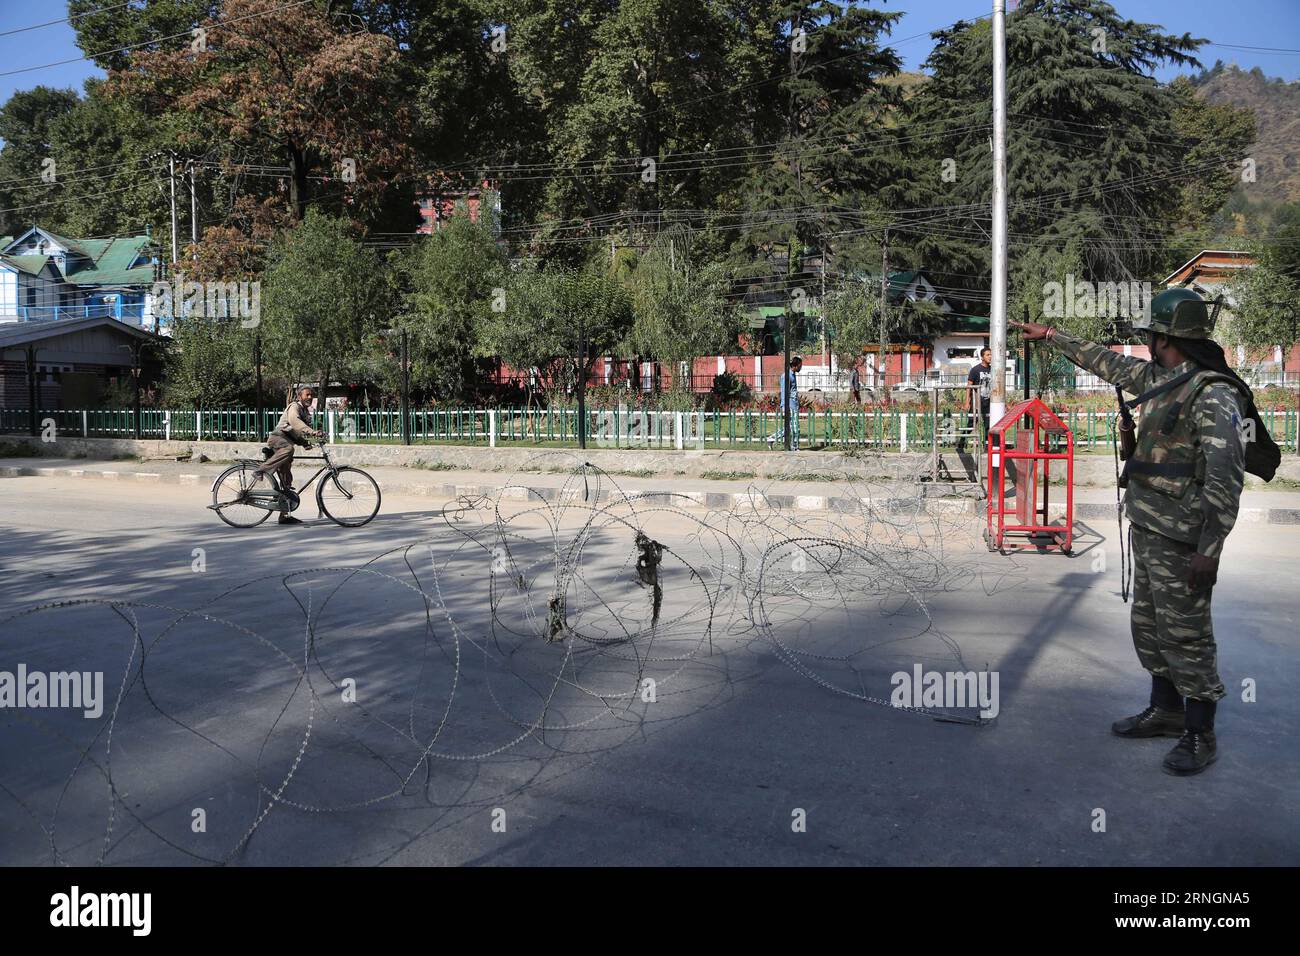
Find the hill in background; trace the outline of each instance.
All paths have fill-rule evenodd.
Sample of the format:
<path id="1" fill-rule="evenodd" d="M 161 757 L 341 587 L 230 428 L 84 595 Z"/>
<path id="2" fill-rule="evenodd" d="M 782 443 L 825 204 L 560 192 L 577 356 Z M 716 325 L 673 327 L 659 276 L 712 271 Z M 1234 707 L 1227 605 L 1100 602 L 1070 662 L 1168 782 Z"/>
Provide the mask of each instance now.
<path id="1" fill-rule="evenodd" d="M 1256 113 L 1258 140 L 1248 155 L 1256 160 L 1256 182 L 1242 188 L 1251 206 L 1266 208 L 1289 202 L 1300 202 L 1300 81 L 1290 82 L 1267 77 L 1259 67 L 1246 71 L 1232 64 L 1226 65 L 1220 60 L 1215 66 L 1191 79 L 1198 95 L 1211 104 L 1250 108 Z"/>

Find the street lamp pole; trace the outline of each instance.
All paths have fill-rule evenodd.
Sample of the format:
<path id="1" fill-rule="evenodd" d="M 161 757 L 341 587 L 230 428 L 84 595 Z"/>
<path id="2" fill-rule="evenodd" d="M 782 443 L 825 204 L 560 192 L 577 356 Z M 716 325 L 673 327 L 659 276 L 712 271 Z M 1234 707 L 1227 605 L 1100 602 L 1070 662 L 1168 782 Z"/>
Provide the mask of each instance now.
<path id="1" fill-rule="evenodd" d="M 26 365 L 29 387 L 29 414 L 30 434 L 34 436 L 38 435 L 38 414 L 39 390 L 36 377 L 36 346 L 29 344 L 26 349 Z"/>
<path id="2" fill-rule="evenodd" d="M 134 394 L 133 409 L 133 436 L 136 440 L 140 440 L 142 435 L 141 428 L 141 399 L 140 388 L 141 364 L 141 353 L 145 343 L 141 341 L 130 345 L 123 345 L 118 347 L 130 352 L 132 356 L 132 373 Z"/>
<path id="3" fill-rule="evenodd" d="M 255 391 L 256 423 L 254 440 L 258 441 L 262 440 L 264 421 L 262 364 L 262 342 L 259 330 L 255 335 L 253 359 L 255 368 Z"/>
<path id="4" fill-rule="evenodd" d="M 791 340 L 793 320 L 793 310 L 791 306 L 791 296 L 792 290 L 788 289 L 785 299 L 785 317 L 783 333 L 783 377 L 779 394 L 782 407 L 784 443 L 784 451 L 793 451 L 793 440 L 791 430 L 791 401 L 793 389 L 791 387 Z M 787 252 L 787 283 L 795 275 L 795 246 L 796 236 L 792 236 Z M 797 405 L 793 413 L 798 415 Z"/>
<path id="5" fill-rule="evenodd" d="M 134 414 L 134 436 L 137 441 L 141 438 L 141 389 L 140 384 L 142 343 L 136 345 L 133 350 Z"/>
<path id="6" fill-rule="evenodd" d="M 580 314 L 578 322 L 577 417 L 577 431 L 580 449 L 586 450 L 585 385 L 585 369 L 586 359 L 585 336 L 585 317 Z"/>
<path id="7" fill-rule="evenodd" d="M 409 409 L 409 338 L 407 329 L 402 329 L 401 334 L 401 356 L 402 382 L 401 403 L 402 425 L 402 439 L 404 445 L 411 445 Z"/>
<path id="8" fill-rule="evenodd" d="M 1292 342 L 1288 351 L 1295 348 L 1297 342 L 1300 337 L 1300 312 L 1293 310 L 1291 314 L 1292 334 Z M 1296 436 L 1296 454 L 1300 458 L 1300 374 L 1298 374 L 1297 389 L 1297 413 Z M 1285 386 L 1286 362 L 1286 356 L 1283 357 L 1282 370 L 1283 386 Z"/>

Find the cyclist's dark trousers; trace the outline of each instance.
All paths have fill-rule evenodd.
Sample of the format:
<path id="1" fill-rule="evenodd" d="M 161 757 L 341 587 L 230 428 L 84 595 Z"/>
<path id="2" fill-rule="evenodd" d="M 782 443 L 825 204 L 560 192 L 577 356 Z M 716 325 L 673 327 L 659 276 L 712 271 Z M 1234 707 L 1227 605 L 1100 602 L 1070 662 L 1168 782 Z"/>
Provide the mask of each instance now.
<path id="1" fill-rule="evenodd" d="M 264 474 L 274 471 L 279 479 L 281 490 L 289 490 L 292 486 L 292 463 L 295 447 L 293 443 L 278 433 L 272 433 L 267 440 L 267 444 L 272 450 L 271 456 L 263 463 L 256 468 L 259 473 Z"/>

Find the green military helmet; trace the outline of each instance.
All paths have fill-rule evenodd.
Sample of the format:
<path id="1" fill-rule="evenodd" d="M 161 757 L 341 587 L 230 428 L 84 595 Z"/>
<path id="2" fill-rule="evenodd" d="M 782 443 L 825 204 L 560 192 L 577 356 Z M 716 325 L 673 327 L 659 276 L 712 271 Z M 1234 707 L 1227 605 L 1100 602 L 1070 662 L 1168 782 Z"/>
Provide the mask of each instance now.
<path id="1" fill-rule="evenodd" d="M 1164 334 L 1189 339 L 1206 339 L 1211 337 L 1215 322 L 1215 317 L 1202 297 L 1191 288 L 1167 288 L 1151 298 L 1149 316 L 1133 321 L 1134 330 Z"/>

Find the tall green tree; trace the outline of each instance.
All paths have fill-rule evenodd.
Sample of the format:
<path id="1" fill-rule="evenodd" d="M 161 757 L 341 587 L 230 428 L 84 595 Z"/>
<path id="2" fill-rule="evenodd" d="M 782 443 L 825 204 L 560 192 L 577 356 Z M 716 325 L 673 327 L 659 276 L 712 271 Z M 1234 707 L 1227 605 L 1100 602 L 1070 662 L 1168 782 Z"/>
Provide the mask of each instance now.
<path id="1" fill-rule="evenodd" d="M 378 254 L 355 239 L 348 222 L 311 209 L 303 222 L 275 242 L 263 284 L 261 299 L 261 327 L 266 365 L 292 383 L 315 380 L 326 386 L 335 375 L 343 375 L 361 360 L 366 335 L 390 324 L 394 308 L 392 275 Z"/>
<path id="2" fill-rule="evenodd" d="M 680 362 L 690 366 L 696 356 L 730 352 L 737 349 L 739 336 L 746 323 L 740 308 L 730 299 L 731 277 L 727 269 L 719 263 L 697 265 L 692 262 L 691 233 L 684 229 L 674 229 L 658 237 L 650 248 L 636 263 L 628 278 L 636 317 L 627 340 L 632 353 L 677 366 Z M 690 381 L 674 375 L 674 384 L 681 389 Z"/>
<path id="3" fill-rule="evenodd" d="M 713 196 L 728 180 L 701 158 L 723 154 L 738 141 L 730 125 L 721 123 L 716 94 L 728 85 L 725 61 L 726 26 L 719 4 L 694 0 L 624 0 L 593 32 L 594 52 L 577 86 L 578 96 L 560 124 L 555 160 L 568 166 L 565 176 L 555 178 L 552 194 L 568 214 L 596 217 L 621 211 L 656 210 L 676 205 L 690 207 L 706 196 Z"/>
<path id="4" fill-rule="evenodd" d="M 214 409 L 236 405 L 247 392 L 252 375 L 253 335 L 236 320 L 181 316 L 170 323 L 171 339 L 165 356 L 162 389 L 164 406 L 174 408 Z"/>
<path id="5" fill-rule="evenodd" d="M 491 23 L 505 30 L 503 59 L 507 66 L 513 104 L 512 122 L 525 134 L 518 142 L 490 151 L 484 158 L 493 169 L 507 179 L 503 189 L 503 204 L 515 222 L 555 221 L 559 226 L 576 216 L 591 215 L 568 171 L 556 167 L 563 162 L 571 162 L 576 153 L 568 141 L 573 132 L 567 118 L 580 100 L 583 76 L 599 51 L 595 32 L 618 10 L 617 0 L 484 0 Z"/>
<path id="6" fill-rule="evenodd" d="M 1227 342 L 1254 350 L 1270 349 L 1281 345 L 1288 354 L 1292 345 L 1300 340 L 1300 205 L 1290 203 L 1275 212 L 1274 223 L 1268 235 L 1256 239 L 1247 246 L 1256 260 L 1256 267 L 1242 271 L 1228 289 L 1235 303 L 1230 309 L 1231 318 L 1221 323 L 1216 335 Z"/>
<path id="7" fill-rule="evenodd" d="M 142 2 L 104 4 L 101 0 L 67 0 L 68 18 L 75 31 L 77 46 L 98 66 L 107 71 L 128 69 L 133 52 L 175 49 L 179 40 L 189 41 L 192 30 L 221 15 L 223 0 L 150 0 Z"/>
<path id="8" fill-rule="evenodd" d="M 0 109 L 0 138 L 5 141 L 0 153 L 0 234 L 12 234 L 35 221 L 51 221 L 45 214 L 53 207 L 59 205 L 66 191 L 72 165 L 68 163 L 60 179 L 59 166 L 64 157 L 58 154 L 54 131 L 59 121 L 77 108 L 79 98 L 74 90 L 38 86 L 30 90 L 16 92 Z M 54 181 L 47 181 L 52 172 Z"/>
<path id="9" fill-rule="evenodd" d="M 375 215 L 395 175 L 408 173 L 411 156 L 411 112 L 408 94 L 401 88 L 398 49 L 393 39 L 350 27 L 312 6 L 285 5 L 275 0 L 224 0 L 218 14 L 195 27 L 202 32 L 188 43 L 171 42 L 158 49 L 132 52 L 130 67 L 113 73 L 112 82 L 116 95 L 139 99 L 153 115 L 189 115 L 192 123 L 180 145 L 200 151 L 218 130 L 224 159 L 231 164 L 272 162 L 283 168 L 284 205 L 297 218 L 312 204 L 362 220 Z"/>
<path id="10" fill-rule="evenodd" d="M 876 192 L 897 173 L 890 158 L 898 151 L 890 143 L 884 119 L 900 100 L 897 88 L 883 82 L 900 71 L 899 54 L 885 45 L 885 38 L 901 14 L 818 0 L 785 0 L 757 5 L 762 24 L 752 23 L 741 35 L 741 42 L 759 49 L 736 56 L 765 59 L 768 75 L 777 81 L 755 85 L 739 118 L 753 130 L 748 165 L 736 184 L 738 203 L 746 214 L 736 240 L 743 257 L 780 258 L 792 239 L 801 248 L 825 248 L 825 234 L 858 222 L 861 208 L 873 206 Z"/>
<path id="11" fill-rule="evenodd" d="M 414 247 L 402 264 L 409 288 L 396 325 L 411 335 L 411 379 L 413 387 L 428 389 L 437 397 L 468 399 L 481 390 L 490 370 L 477 348 L 481 328 L 490 321 L 494 309 L 506 309 L 507 264 L 488 221 L 473 222 L 463 208 L 440 229 Z"/>
<path id="12" fill-rule="evenodd" d="M 841 367 L 851 367 L 861 359 L 868 346 L 878 341 L 880 333 L 880 304 L 879 283 L 863 275 L 860 279 L 844 281 L 831 290 L 823 300 L 823 315 L 831 352 Z"/>
<path id="13" fill-rule="evenodd" d="M 569 390 L 577 383 L 580 338 L 584 344 L 585 358 L 582 369 L 588 376 L 600 356 L 619 353 L 636 319 L 632 300 L 624 284 L 603 272 L 589 268 L 580 270 L 559 265 L 543 268 L 533 265 L 514 273 L 508 293 L 505 312 L 492 312 L 482 327 L 478 347 L 481 355 L 498 358 L 517 370 L 539 369 L 546 384 Z"/>
<path id="14" fill-rule="evenodd" d="M 1107 281 L 1147 278 L 1161 260 L 1165 242 L 1177 226 L 1188 182 L 1229 176 L 1233 150 L 1213 148 L 1188 156 L 1199 141 L 1196 131 L 1179 129 L 1178 115 L 1186 101 L 1151 75 L 1160 65 L 1195 65 L 1199 40 L 1128 19 L 1103 0 L 1027 0 L 1007 18 L 1008 226 L 1011 259 L 1037 244 L 1079 244 L 1088 278 Z M 891 206 L 916 210 L 894 216 L 893 233 L 911 258 L 933 270 L 942 286 L 959 289 L 986 290 L 990 268 L 988 212 L 992 189 L 991 134 L 991 26 L 985 21 L 957 24 L 935 34 L 936 46 L 926 65 L 933 77 L 907 105 L 912 174 L 886 191 Z"/>

